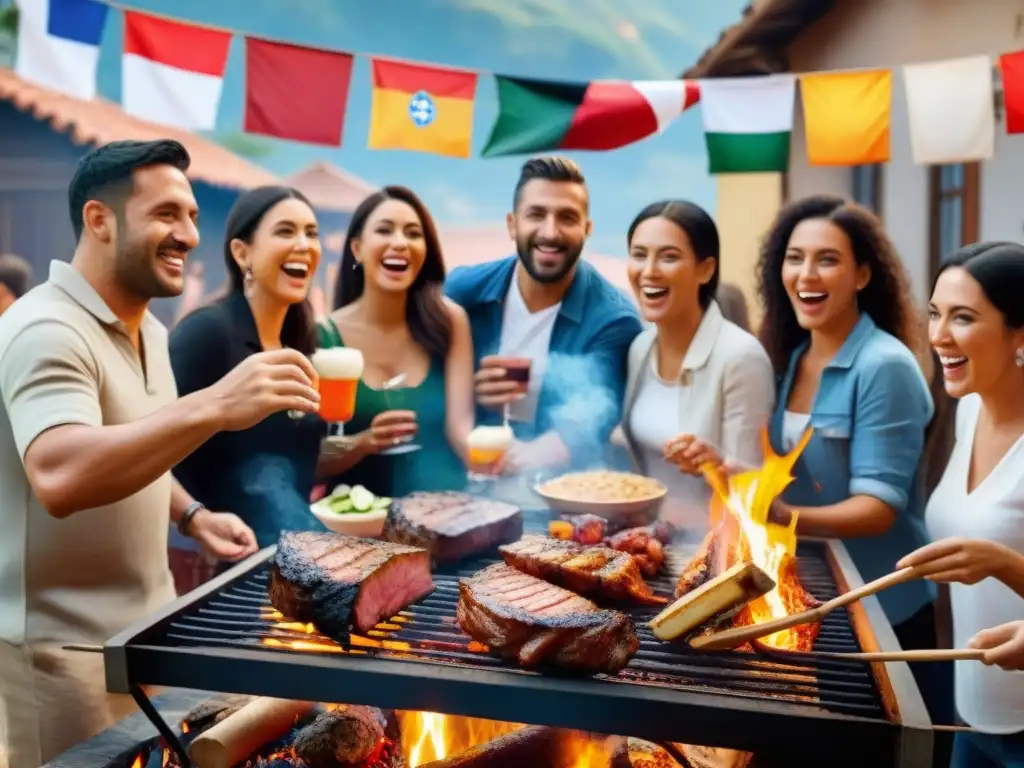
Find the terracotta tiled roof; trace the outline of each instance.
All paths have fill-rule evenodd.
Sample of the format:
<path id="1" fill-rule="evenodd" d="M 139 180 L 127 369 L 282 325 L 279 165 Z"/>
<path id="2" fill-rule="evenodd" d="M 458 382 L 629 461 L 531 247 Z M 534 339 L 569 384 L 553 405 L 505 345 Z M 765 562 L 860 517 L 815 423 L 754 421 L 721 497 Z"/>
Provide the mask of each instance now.
<path id="1" fill-rule="evenodd" d="M 327 162 L 316 162 L 305 169 L 286 178 L 285 183 L 298 189 L 305 194 L 317 209 L 350 212 L 356 208 L 362 200 L 378 189 L 368 182 Z"/>
<path id="2" fill-rule="evenodd" d="M 75 144 L 96 147 L 118 139 L 151 140 L 167 137 L 179 141 L 188 149 L 192 159 L 190 174 L 192 178 L 217 186 L 239 189 L 247 189 L 263 185 L 280 183 L 279 179 L 271 173 L 204 138 L 179 129 L 145 121 L 128 115 L 116 104 L 100 99 L 85 101 L 34 85 L 22 79 L 10 69 L 0 68 L 0 98 L 10 102 L 18 109 L 48 123 L 55 131 L 66 134 Z"/>
<path id="3" fill-rule="evenodd" d="M 820 19 L 832 8 L 837 0 L 753 0 L 744 10 L 742 19 L 722 32 L 717 42 L 703 53 L 698 62 L 682 74 L 682 78 L 722 77 L 772 73 L 788 71 L 788 48 L 801 32 Z"/>
<path id="4" fill-rule="evenodd" d="M 504 258 L 514 253 L 514 247 L 504 226 L 483 224 L 463 226 L 449 225 L 438 225 L 447 270 Z M 632 292 L 627 279 L 625 260 L 606 255 L 594 253 L 588 249 L 583 257 L 590 263 L 610 282 L 632 298 Z M 334 253 L 339 253 L 343 244 L 344 232 L 329 234 L 325 241 L 325 246 Z"/>

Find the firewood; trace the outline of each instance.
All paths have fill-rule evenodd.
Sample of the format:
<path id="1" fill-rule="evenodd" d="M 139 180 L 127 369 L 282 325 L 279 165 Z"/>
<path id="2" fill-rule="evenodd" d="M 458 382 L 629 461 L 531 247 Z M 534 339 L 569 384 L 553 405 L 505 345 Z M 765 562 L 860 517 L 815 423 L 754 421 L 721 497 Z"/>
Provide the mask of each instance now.
<path id="1" fill-rule="evenodd" d="M 255 699 L 196 738 L 189 747 L 190 758 L 197 768 L 232 768 L 266 745 L 279 739 L 288 733 L 299 719 L 310 712 L 314 705 L 310 702 L 306 702 L 259 697 Z"/>
<path id="2" fill-rule="evenodd" d="M 303 727 L 297 732 L 292 746 L 296 754 L 311 768 L 337 768 L 338 764 L 345 765 L 362 763 L 378 750 L 384 738 L 387 721 L 381 710 L 371 707 L 352 705 L 337 705 L 326 712 L 320 713 L 313 722 Z"/>
<path id="3" fill-rule="evenodd" d="M 574 748 L 585 735 L 574 732 L 538 726 L 529 726 L 471 748 L 451 757 L 425 764 L 421 768 L 523 768 L 528 765 L 548 768 L 571 768 L 577 764 L 577 754 Z M 616 743 L 608 743 L 607 748 L 609 755 L 614 754 Z M 595 737 L 602 740 L 606 737 Z"/>
<path id="4" fill-rule="evenodd" d="M 191 728 L 198 725 L 210 722 L 215 723 L 236 712 L 256 697 L 245 695 L 223 695 L 209 698 L 199 704 L 186 714 L 183 720 Z"/>

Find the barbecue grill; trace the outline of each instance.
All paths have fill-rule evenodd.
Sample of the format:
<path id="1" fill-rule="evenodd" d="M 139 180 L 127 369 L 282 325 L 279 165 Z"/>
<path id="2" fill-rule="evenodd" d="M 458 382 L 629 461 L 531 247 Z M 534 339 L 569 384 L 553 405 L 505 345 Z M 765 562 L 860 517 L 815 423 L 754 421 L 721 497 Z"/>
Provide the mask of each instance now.
<path id="1" fill-rule="evenodd" d="M 268 548 L 109 640 L 104 649 L 108 691 L 131 694 L 187 767 L 190 763 L 175 734 L 153 708 L 141 686 L 168 686 L 303 700 L 352 703 L 549 726 L 754 752 L 759 765 L 774 764 L 773 753 L 792 766 L 794 754 L 838 764 L 853 750 L 859 765 L 915 767 L 931 764 L 932 732 L 926 709 L 907 665 L 814 658 L 795 654 L 785 659 L 738 652 L 708 653 L 658 642 L 645 626 L 659 607 L 631 609 L 640 639 L 640 651 L 619 675 L 587 678 L 529 672 L 474 647 L 454 621 L 459 579 L 495 561 L 493 556 L 435 572 L 436 591 L 368 634 L 342 645 L 303 632 L 277 628 L 269 613 L 267 587 L 274 548 Z M 843 652 L 899 650 L 898 643 L 875 598 L 870 598 L 825 618 L 814 651 Z M 801 540 L 797 555 L 802 584 L 823 601 L 862 583 L 843 545 L 835 541 Z M 670 545 L 664 571 L 674 575 L 651 582 L 657 592 L 669 595 L 692 550 Z M 329 645 L 323 651 L 299 650 L 285 645 L 290 641 Z"/>

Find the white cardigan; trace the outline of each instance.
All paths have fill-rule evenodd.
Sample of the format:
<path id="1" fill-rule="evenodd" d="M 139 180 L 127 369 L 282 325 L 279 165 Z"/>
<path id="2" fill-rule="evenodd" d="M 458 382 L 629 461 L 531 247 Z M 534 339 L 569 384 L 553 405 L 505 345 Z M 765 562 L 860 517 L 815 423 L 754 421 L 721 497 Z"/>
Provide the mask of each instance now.
<path id="1" fill-rule="evenodd" d="M 689 433 L 707 440 L 725 455 L 758 466 L 762 459 L 762 432 L 771 417 L 776 397 L 776 378 L 767 353 L 755 337 L 724 318 L 717 303 L 713 301 L 709 306 L 682 363 L 678 378 L 680 405 L 676 434 Z M 649 368 L 657 337 L 657 328 L 651 327 L 642 332 L 632 343 L 628 358 L 627 384 L 621 426 L 635 471 L 646 474 L 643 455 L 636 442 L 630 423 L 644 374 Z"/>

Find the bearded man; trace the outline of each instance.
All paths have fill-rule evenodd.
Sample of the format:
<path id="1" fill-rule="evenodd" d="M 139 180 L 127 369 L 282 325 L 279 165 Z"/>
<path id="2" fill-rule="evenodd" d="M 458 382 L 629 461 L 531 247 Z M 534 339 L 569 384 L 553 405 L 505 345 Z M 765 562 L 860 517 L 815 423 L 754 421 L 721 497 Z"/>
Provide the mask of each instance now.
<path id="1" fill-rule="evenodd" d="M 505 464 L 511 471 L 571 465 L 587 466 L 599 463 L 621 413 L 629 345 L 643 328 L 633 303 L 580 257 L 592 229 L 586 180 L 576 162 L 560 157 L 538 157 L 525 162 L 514 192 L 512 212 L 507 215 L 508 231 L 517 249 L 517 257 L 453 270 L 445 284 L 446 294 L 466 310 L 470 319 L 478 370 L 475 383 L 479 422 L 498 420 L 506 414 L 517 436 Z M 523 397 L 517 383 L 508 379 L 500 365 L 502 357 L 528 358 L 531 362 L 527 393 Z"/>
<path id="2" fill-rule="evenodd" d="M 63 650 L 64 644 L 98 644 L 175 598 L 167 551 L 168 517 L 216 557 L 235 561 L 256 551 L 254 533 L 233 514 L 207 511 L 174 481 L 170 469 L 218 431 L 245 429 L 281 410 L 317 411 L 314 369 L 300 352 L 284 350 L 253 355 L 211 387 L 177 399 L 165 329 L 147 309 L 151 299 L 181 294 L 189 252 L 198 244 L 197 206 L 188 177 L 189 157 L 181 143 L 168 141 L 114 142 L 83 157 L 69 186 L 70 217 L 77 243 L 71 263 L 52 261 L 48 281 L 25 294 L 0 317 L 0 640 L 0 732 L 6 731 L 6 756 L 12 768 L 42 765 L 74 744 L 96 734 L 136 708 L 130 697 L 107 695 L 102 655 Z"/>

